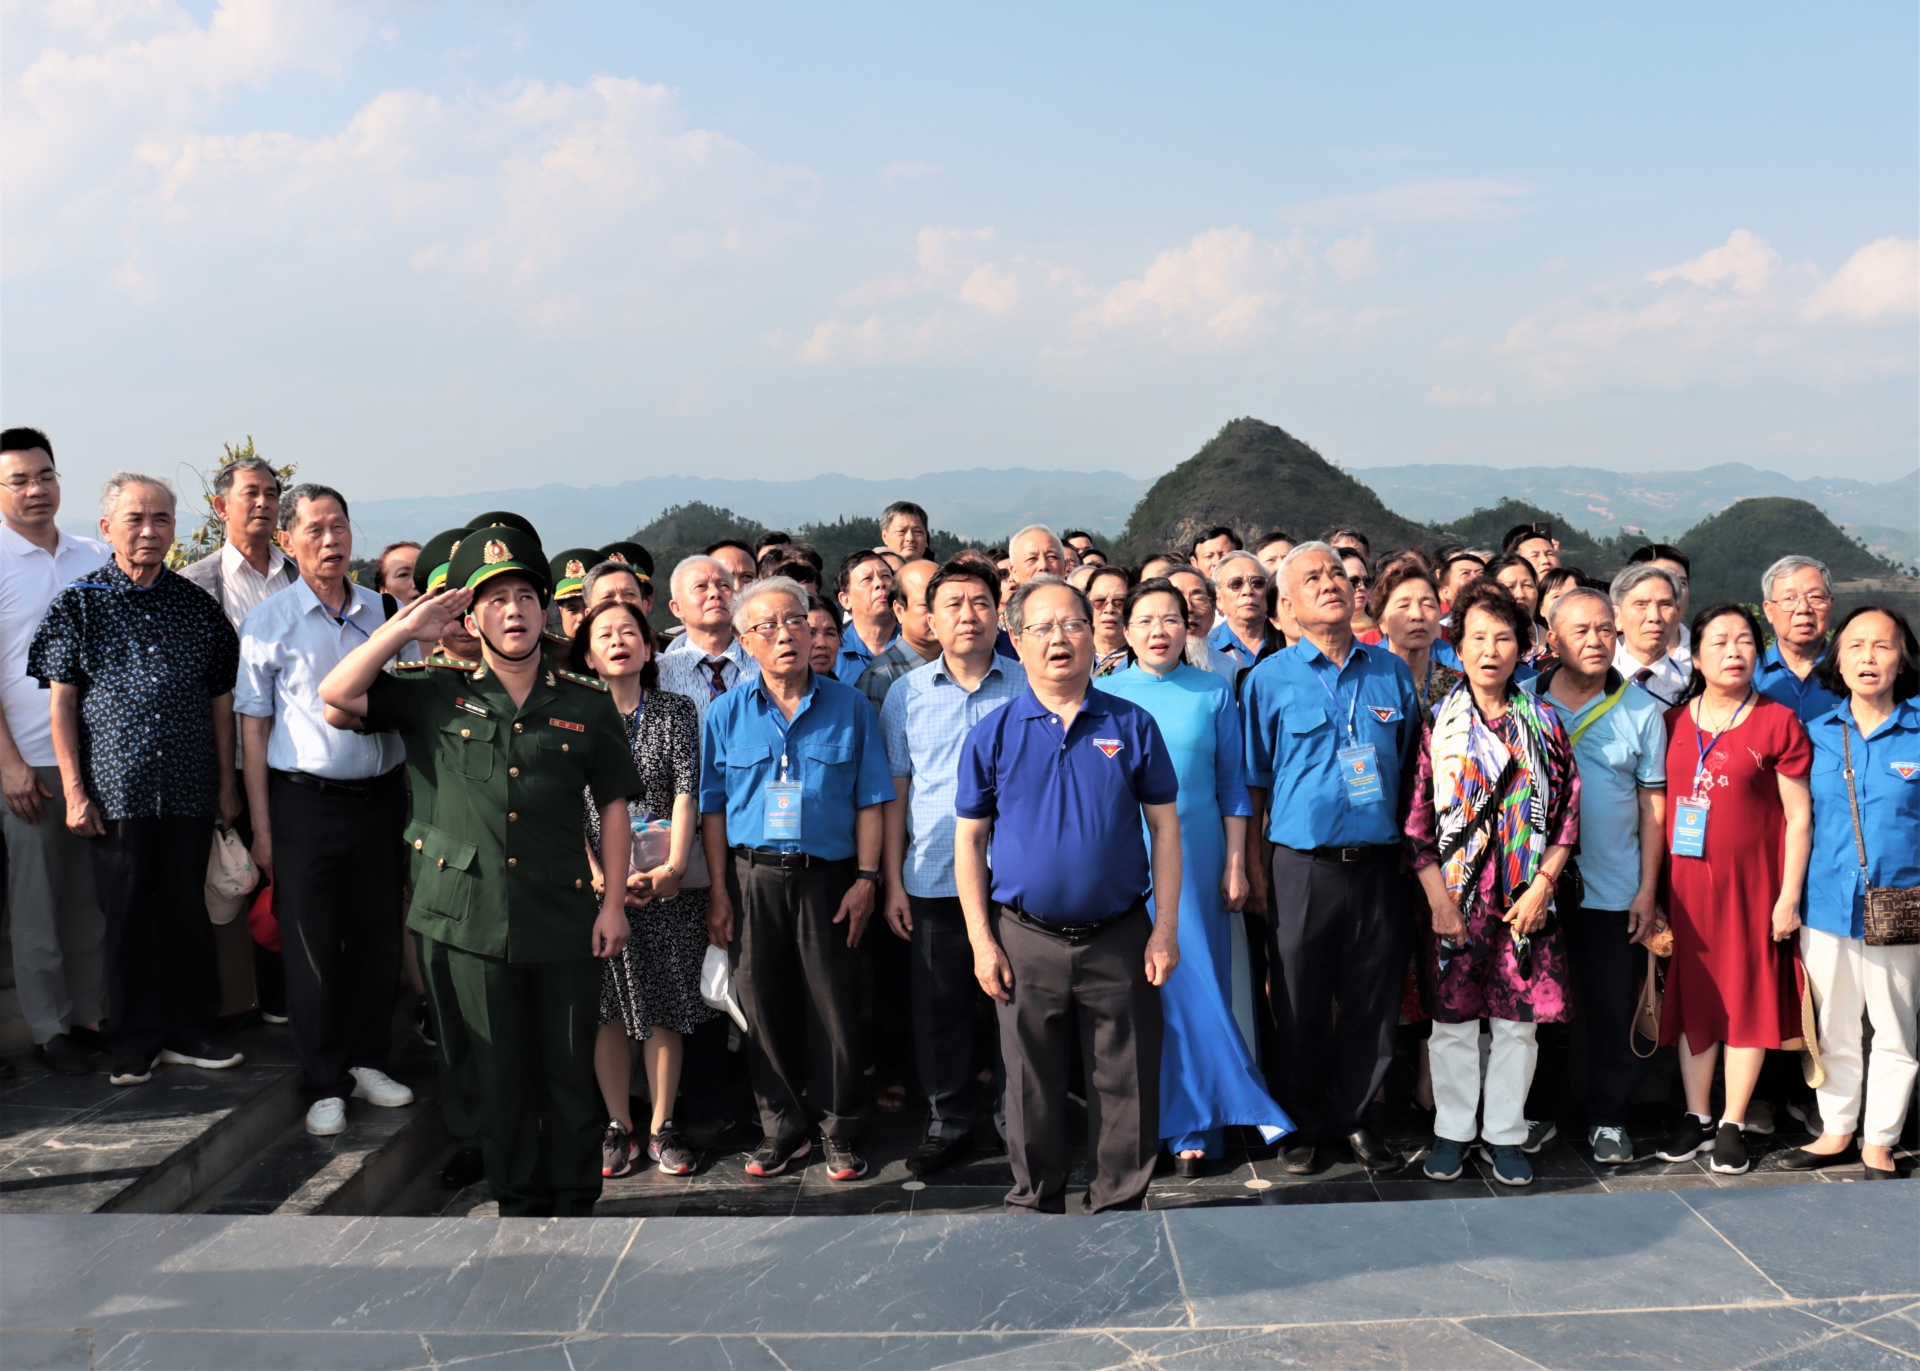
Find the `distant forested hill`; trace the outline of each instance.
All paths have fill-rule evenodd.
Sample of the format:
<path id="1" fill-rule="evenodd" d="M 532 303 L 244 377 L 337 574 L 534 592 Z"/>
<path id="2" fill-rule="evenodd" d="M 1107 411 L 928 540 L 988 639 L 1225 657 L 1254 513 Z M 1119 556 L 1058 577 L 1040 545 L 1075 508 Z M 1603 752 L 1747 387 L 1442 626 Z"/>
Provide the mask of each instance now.
<path id="1" fill-rule="evenodd" d="M 1798 499 L 1768 497 L 1744 500 L 1689 529 L 1678 542 L 1692 560 L 1692 605 L 1697 608 L 1718 600 L 1757 602 L 1761 597 L 1760 575 L 1778 557 L 1790 552 L 1816 558 L 1827 565 L 1836 583 L 1896 578 L 1900 569 L 1857 544 L 1812 504 Z"/>

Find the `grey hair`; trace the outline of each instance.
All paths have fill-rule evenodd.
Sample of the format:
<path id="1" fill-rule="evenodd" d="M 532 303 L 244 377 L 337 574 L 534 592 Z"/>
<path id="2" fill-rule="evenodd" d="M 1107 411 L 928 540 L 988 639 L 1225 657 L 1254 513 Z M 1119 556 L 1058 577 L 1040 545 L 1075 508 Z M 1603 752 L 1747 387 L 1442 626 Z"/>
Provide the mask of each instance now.
<path id="1" fill-rule="evenodd" d="M 1059 536 L 1048 526 L 1041 524 L 1025 526 L 1010 538 L 1007 545 L 1010 551 L 1015 542 L 1031 533 L 1038 532 L 1045 534 L 1056 551 L 1064 558 L 1065 546 Z"/>
<path id="2" fill-rule="evenodd" d="M 804 617 L 810 610 L 809 592 L 797 581 L 789 577 L 776 575 L 752 581 L 734 606 L 732 622 L 736 634 L 744 634 L 748 628 L 748 610 L 756 602 L 771 595 L 782 594 L 790 598 Z"/>
<path id="3" fill-rule="evenodd" d="M 1763 601 L 1772 601 L 1772 585 L 1779 578 L 1810 568 L 1820 572 L 1828 595 L 1832 594 L 1832 581 L 1830 571 L 1824 563 L 1805 555 L 1789 554 L 1778 559 L 1763 572 L 1761 579 Z"/>
<path id="4" fill-rule="evenodd" d="M 284 532 L 292 530 L 297 519 L 299 506 L 304 501 L 331 499 L 337 503 L 343 516 L 350 520 L 347 501 L 339 491 L 325 484 L 307 482 L 296 485 L 285 492 L 282 498 L 279 520 L 279 529 Z"/>
<path id="5" fill-rule="evenodd" d="M 1058 576 L 1042 573 L 1017 586 L 1010 594 L 1005 607 L 1005 620 L 1009 635 L 1017 640 L 1021 634 L 1024 626 L 1024 610 L 1026 602 L 1032 594 L 1043 588 L 1056 587 L 1067 589 L 1078 603 L 1082 614 L 1089 620 L 1094 616 L 1090 601 L 1084 591 Z"/>
<path id="6" fill-rule="evenodd" d="M 1579 600 L 1590 599 L 1598 602 L 1611 616 L 1614 606 L 1606 594 L 1587 586 L 1575 586 L 1556 597 L 1549 614 L 1549 624 L 1556 627 L 1563 608 Z"/>
<path id="7" fill-rule="evenodd" d="M 738 587 L 730 570 L 711 556 L 703 554 L 696 554 L 685 558 L 676 565 L 669 580 L 670 597 L 679 599 L 683 578 L 689 575 L 700 566 L 709 565 L 717 569 L 726 576 L 730 587 L 734 589 Z"/>
<path id="8" fill-rule="evenodd" d="M 238 475 L 244 471 L 258 472 L 272 481 L 276 494 L 280 493 L 280 477 L 271 464 L 257 455 L 237 459 L 222 466 L 213 479 L 213 491 L 216 496 L 224 496 L 228 494 Z"/>
<path id="9" fill-rule="evenodd" d="M 1340 551 L 1323 540 L 1312 540 L 1296 544 L 1281 561 L 1277 575 L 1284 589 L 1291 586 L 1290 570 L 1293 563 L 1306 553 L 1318 553 L 1330 557 L 1344 570 L 1344 560 Z"/>
<path id="10" fill-rule="evenodd" d="M 1253 562 L 1260 575 L 1265 576 L 1267 572 L 1265 567 L 1252 552 L 1236 549 L 1224 554 L 1215 565 L 1213 579 L 1217 587 L 1227 564 L 1237 560 L 1245 560 Z"/>
<path id="11" fill-rule="evenodd" d="M 162 478 L 121 470 L 111 474 L 103 484 L 101 492 L 101 511 L 103 517 L 111 518 L 126 488 L 138 486 L 150 487 L 165 492 L 177 513 L 177 495 L 171 483 Z"/>
<path id="12" fill-rule="evenodd" d="M 620 573 L 634 577 L 640 586 L 644 597 L 648 583 L 643 580 L 637 567 L 624 561 L 609 559 L 596 564 L 586 572 L 582 580 L 581 597 L 590 601 L 595 586 L 606 575 Z"/>
<path id="13" fill-rule="evenodd" d="M 1617 608 L 1634 588 L 1651 578 L 1656 577 L 1663 579 L 1671 591 L 1677 606 L 1683 593 L 1677 577 L 1667 570 L 1649 563 L 1639 563 L 1628 566 L 1616 575 L 1610 584 L 1609 593 L 1612 605 Z"/>

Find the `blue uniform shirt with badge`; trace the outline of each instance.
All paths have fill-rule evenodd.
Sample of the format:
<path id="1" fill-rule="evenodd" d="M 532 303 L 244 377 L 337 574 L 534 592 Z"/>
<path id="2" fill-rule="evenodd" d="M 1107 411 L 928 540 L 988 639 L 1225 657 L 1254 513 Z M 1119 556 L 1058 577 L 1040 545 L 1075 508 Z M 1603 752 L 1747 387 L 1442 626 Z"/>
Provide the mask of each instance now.
<path id="1" fill-rule="evenodd" d="M 807 691 L 789 721 L 772 701 L 761 678 L 725 693 L 711 703 L 702 730 L 700 809 L 706 813 L 725 813 L 728 845 L 805 853 L 822 860 L 847 860 L 856 857 L 855 824 L 857 810 L 895 799 L 894 786 L 872 705 L 853 687 L 812 674 Z"/>
<path id="2" fill-rule="evenodd" d="M 1807 725 L 1815 754 L 1809 778 L 1813 809 L 1813 837 L 1807 877 L 1804 923 L 1818 931 L 1850 938 L 1863 938 L 1865 887 L 1911 887 L 1920 884 L 1920 702 L 1910 698 L 1895 705 L 1891 716 L 1865 740 L 1844 702 Z M 1844 772 L 1843 730 L 1849 730 L 1867 867 L 1862 878 Z"/>
<path id="3" fill-rule="evenodd" d="M 1792 710 L 1804 725 L 1810 725 L 1817 719 L 1832 711 L 1841 699 L 1819 682 L 1816 671 L 1810 671 L 1804 680 L 1796 676 L 1786 664 L 1776 643 L 1769 647 L 1758 663 L 1754 675 L 1754 686 L 1760 694 Z"/>
<path id="4" fill-rule="evenodd" d="M 1244 681 L 1242 707 L 1246 722 L 1246 783 L 1268 791 L 1268 839 L 1299 851 L 1327 847 L 1392 845 L 1400 842 L 1404 784 L 1412 778 L 1420 734 L 1420 708 L 1409 668 L 1383 645 L 1354 644 L 1344 665 L 1339 668 L 1317 647 L 1305 639 L 1257 664 Z"/>
<path id="5" fill-rule="evenodd" d="M 961 751 L 955 810 L 959 818 L 994 820 L 990 846 L 993 900 L 1045 921 L 1068 923 L 1094 922 L 1122 914 L 1149 893 L 1151 877 L 1140 806 L 1177 801 L 1178 777 L 1155 720 L 1137 705 L 1090 686 L 1069 728 L 1028 689 L 975 724 Z"/>

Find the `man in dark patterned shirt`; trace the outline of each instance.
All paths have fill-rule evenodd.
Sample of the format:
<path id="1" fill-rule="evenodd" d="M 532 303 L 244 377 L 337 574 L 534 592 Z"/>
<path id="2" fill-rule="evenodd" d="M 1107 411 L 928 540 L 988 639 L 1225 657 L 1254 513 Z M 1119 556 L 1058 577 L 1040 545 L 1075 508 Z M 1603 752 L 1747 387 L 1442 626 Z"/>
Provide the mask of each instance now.
<path id="1" fill-rule="evenodd" d="M 242 1056 L 214 1042 L 219 999 L 214 940 L 203 893 L 214 819 L 230 822 L 238 812 L 232 698 L 238 662 L 238 636 L 213 598 L 164 566 L 175 533 L 175 498 L 168 484 L 158 479 L 120 471 L 103 486 L 101 529 L 115 558 L 56 595 L 29 649 L 27 674 L 50 686 L 53 741 L 67 799 L 66 825 L 91 839 L 97 891 L 106 920 L 108 1019 L 105 1035 L 114 1085 L 147 1082 L 155 1061 L 214 1068 L 236 1065 Z"/>

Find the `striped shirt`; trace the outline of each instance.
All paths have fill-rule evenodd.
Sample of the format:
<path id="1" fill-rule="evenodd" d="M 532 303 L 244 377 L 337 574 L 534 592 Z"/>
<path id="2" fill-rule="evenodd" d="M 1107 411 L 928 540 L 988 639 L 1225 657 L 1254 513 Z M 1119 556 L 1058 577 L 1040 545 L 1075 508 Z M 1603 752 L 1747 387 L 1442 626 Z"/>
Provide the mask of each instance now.
<path id="1" fill-rule="evenodd" d="M 706 664 L 709 658 L 683 633 L 657 659 L 660 689 L 683 695 L 692 701 L 703 728 L 710 704 L 726 690 L 758 679 L 759 669 L 736 634 L 719 658 L 722 689 L 716 689 L 712 670 Z"/>

